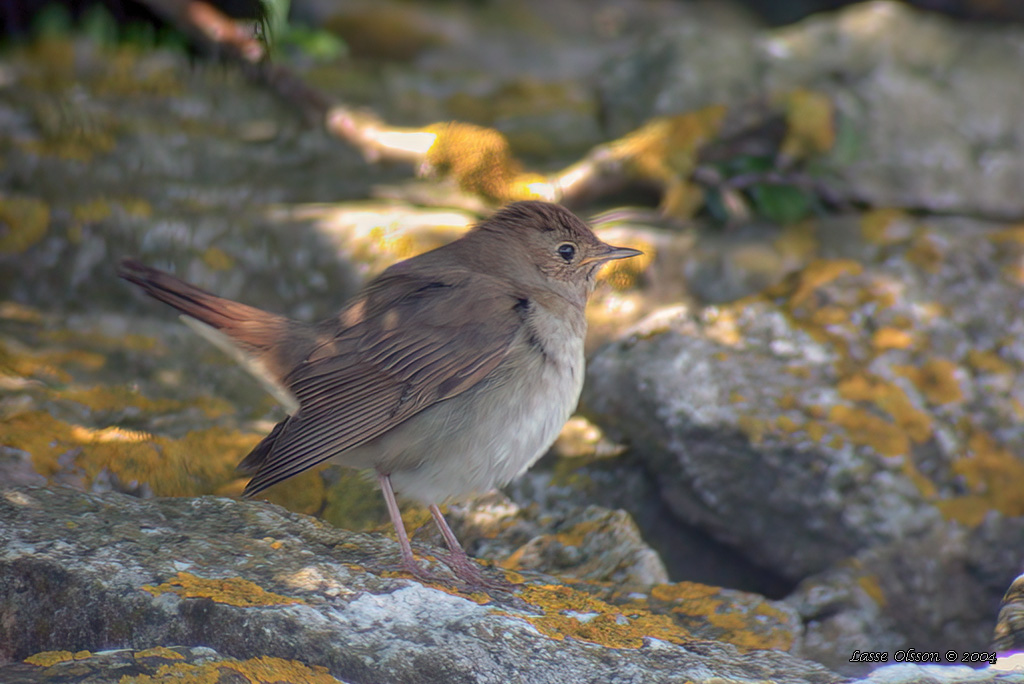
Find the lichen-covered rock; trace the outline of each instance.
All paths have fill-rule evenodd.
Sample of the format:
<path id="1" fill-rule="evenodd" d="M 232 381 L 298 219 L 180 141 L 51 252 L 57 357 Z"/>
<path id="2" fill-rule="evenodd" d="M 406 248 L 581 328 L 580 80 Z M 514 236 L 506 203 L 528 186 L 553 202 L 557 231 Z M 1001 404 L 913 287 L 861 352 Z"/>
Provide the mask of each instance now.
<path id="1" fill-rule="evenodd" d="M 937 211 L 996 216 L 1020 216 L 1018 189 L 1024 185 L 1024 127 L 1020 119 L 1021 93 L 1005 84 L 1022 82 L 1020 52 L 1024 44 L 1024 30 L 1018 25 L 965 25 L 894 2 L 864 2 L 834 13 L 823 13 L 792 26 L 768 31 L 735 24 L 723 32 L 700 21 L 672 22 L 625 57 L 615 57 L 601 83 L 606 119 L 615 135 L 632 130 L 651 117 L 676 114 L 714 105 L 748 107 L 751 101 L 781 96 L 798 88 L 825 93 L 836 108 L 835 144 L 823 167 L 842 178 L 849 195 L 875 206 L 919 207 Z M 706 40 L 710 31 L 715 32 L 715 41 Z"/>
<path id="2" fill-rule="evenodd" d="M 343 680 L 424 682 L 451 681 L 481 682 L 648 681 L 723 681 L 838 682 L 840 678 L 818 665 L 772 650 L 742 650 L 722 642 L 697 640 L 670 619 L 634 605 L 620 608 L 565 586 L 531 582 L 512 595 L 500 591 L 491 596 L 413 582 L 387 570 L 398 565 L 397 545 L 380 537 L 348 533 L 270 505 L 215 498 L 142 500 L 119 494 L 91 495 L 68 488 L 3 488 L 0 495 L 0 661 L 23 661 L 43 667 L 68 658 L 46 658 L 41 653 L 206 646 L 245 663 L 262 657 L 294 662 Z"/>
<path id="3" fill-rule="evenodd" d="M 47 651 L 34 654 L 20 662 L 0 667 L 0 674 L 6 684 L 107 684 L 113 681 L 123 684 L 156 684 L 176 682 L 231 682 L 239 684 L 273 684 L 280 682 L 311 684 L 347 684 L 341 680 L 331 676 L 324 667 L 305 665 L 302 661 L 262 656 L 243 660 L 226 657 L 207 647 L 158 647 L 146 649 L 119 649 L 96 652 Z"/>
<path id="4" fill-rule="evenodd" d="M 593 358 L 583 401 L 591 417 L 650 466 L 667 504 L 678 517 L 700 526 L 751 559 L 797 581 L 832 568 L 846 579 L 806 585 L 801 601 L 818 591 L 805 620 L 828 614 L 808 635 L 835 648 L 834 634 L 881 648 L 897 633 L 908 643 L 943 640 L 948 630 L 986 643 L 995 617 L 992 608 L 1024 559 L 1014 526 L 1024 512 L 1024 434 L 1019 417 L 1024 401 L 1024 385 L 1016 381 L 1024 367 L 1020 230 L 960 220 L 908 222 L 897 214 L 865 216 L 860 229 L 877 246 L 860 250 L 857 259 L 819 260 L 764 294 L 715 308 L 663 310 Z M 938 583 L 944 587 L 942 611 L 914 591 Z M 846 598 L 834 601 L 826 596 L 843 585 Z M 994 543 L 963 546 L 976 537 L 991 537 Z M 986 568 L 984 573 L 955 571 L 963 565 Z M 851 556 L 859 566 L 843 566 Z"/>

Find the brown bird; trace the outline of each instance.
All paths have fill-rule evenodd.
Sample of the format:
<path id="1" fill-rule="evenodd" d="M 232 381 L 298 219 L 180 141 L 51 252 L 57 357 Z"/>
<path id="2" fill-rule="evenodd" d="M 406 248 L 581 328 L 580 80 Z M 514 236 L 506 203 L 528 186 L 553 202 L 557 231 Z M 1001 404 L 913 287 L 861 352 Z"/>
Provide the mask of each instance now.
<path id="1" fill-rule="evenodd" d="M 445 521 L 438 505 L 502 486 L 526 471 L 549 447 L 577 404 L 584 378 L 585 305 L 600 266 L 608 261 L 640 255 L 638 250 L 607 245 L 579 218 L 559 205 L 533 201 L 510 204 L 450 244 L 393 265 L 369 283 L 337 315 L 316 324 L 299 322 L 210 294 L 161 271 L 126 259 L 118 274 L 201 324 L 200 329 L 255 367 L 292 411 L 238 466 L 253 476 L 243 495 L 250 496 L 329 459 L 348 467 L 375 470 L 398 538 L 405 567 L 417 577 L 430 578 L 415 562 L 393 491 L 428 506 L 450 550 L 448 563 L 459 578 L 476 585 L 487 584 Z"/>

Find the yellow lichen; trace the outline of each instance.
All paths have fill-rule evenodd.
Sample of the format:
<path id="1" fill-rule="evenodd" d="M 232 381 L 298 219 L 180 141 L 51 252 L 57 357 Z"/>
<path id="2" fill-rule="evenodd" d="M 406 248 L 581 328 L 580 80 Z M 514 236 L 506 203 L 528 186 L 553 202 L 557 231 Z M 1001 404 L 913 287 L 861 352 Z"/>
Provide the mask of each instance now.
<path id="1" fill-rule="evenodd" d="M 930 438 L 932 431 L 932 422 L 929 415 L 915 408 L 906 393 L 897 386 L 873 376 L 858 374 L 841 379 L 837 386 L 840 396 L 848 400 L 869 402 L 890 416 L 907 434 L 915 443 L 923 443 Z"/>
<path id="2" fill-rule="evenodd" d="M 937 273 L 945 256 L 943 249 L 934 236 L 922 230 L 913 240 L 906 254 L 906 260 L 929 273 Z"/>
<path id="3" fill-rule="evenodd" d="M 69 466 L 61 460 L 68 454 L 73 454 L 73 465 L 80 470 L 86 486 L 103 472 L 114 473 L 123 483 L 144 482 L 149 484 L 157 496 L 176 496 L 209 493 L 222 484 L 235 478 L 235 465 L 255 444 L 259 437 L 216 428 L 194 431 L 177 440 L 113 428 L 95 429 L 62 421 L 44 411 L 26 411 L 6 419 L 4 444 L 31 454 L 35 471 L 49 478 Z"/>
<path id="4" fill-rule="evenodd" d="M 790 416 L 782 415 L 777 418 L 775 422 L 776 428 L 780 431 L 787 433 L 791 433 L 795 432 L 801 428 L 802 424 L 798 423 L 792 418 Z"/>
<path id="5" fill-rule="evenodd" d="M 134 659 L 139 659 L 151 657 L 156 657 L 175 660 L 180 659 L 184 659 L 185 656 L 167 647 L 159 646 L 138 651 L 133 654 Z"/>
<path id="6" fill-rule="evenodd" d="M 786 224 L 779 235 L 773 242 L 773 246 L 784 264 L 805 264 L 817 255 L 820 245 L 817 235 L 818 226 L 815 221 L 809 219 Z"/>
<path id="7" fill-rule="evenodd" d="M 854 444 L 870 447 L 883 456 L 893 457 L 909 454 L 910 442 L 905 431 L 881 417 L 862 409 L 837 404 L 829 411 L 829 421 L 845 430 L 847 438 Z"/>
<path id="8" fill-rule="evenodd" d="M 154 675 L 126 675 L 121 677 L 117 684 L 216 684 L 228 678 L 234 679 L 240 677 L 248 684 L 280 684 L 284 682 L 301 682 L 305 684 L 340 684 L 338 680 L 331 676 L 327 668 L 316 665 L 307 665 L 299 661 L 264 656 L 247 660 L 236 660 L 226 659 L 202 664 L 174 663 L 161 666 Z M 235 675 L 230 675 L 224 671 L 234 671 Z"/>
<path id="9" fill-rule="evenodd" d="M 733 644 L 742 650 L 763 649 L 788 650 L 794 645 L 795 633 L 787 614 L 761 597 L 752 594 L 731 599 L 724 597 L 722 588 L 685 581 L 672 584 L 657 585 L 651 589 L 650 598 L 652 604 L 666 604 L 675 622 L 688 632 L 701 631 L 703 637 L 709 628 L 715 632 L 706 636 Z"/>
<path id="10" fill-rule="evenodd" d="M 883 327 L 874 332 L 871 339 L 871 345 L 877 351 L 883 351 L 891 349 L 906 349 L 912 347 L 914 339 L 912 334 L 906 331 L 891 327 Z"/>
<path id="11" fill-rule="evenodd" d="M 140 52 L 137 47 L 126 44 L 105 51 L 104 68 L 92 85 L 95 93 L 101 96 L 129 97 L 147 95 L 170 97 L 180 95 L 184 86 L 178 75 L 178 71 L 169 64 L 149 62 L 144 65 L 140 64 Z"/>
<path id="12" fill-rule="evenodd" d="M 898 374 L 910 380 L 924 396 L 927 401 L 934 405 L 941 405 L 959 402 L 963 400 L 963 393 L 957 375 L 959 368 L 954 362 L 946 359 L 931 359 L 919 367 L 911 366 L 894 366 L 893 370 Z"/>
<path id="13" fill-rule="evenodd" d="M 58 663 L 73 660 L 75 655 L 72 652 L 63 650 L 57 651 L 47 651 L 34 654 L 24 659 L 25 663 L 44 667 L 48 667 Z"/>
<path id="14" fill-rule="evenodd" d="M 684 114 L 653 119 L 622 138 L 608 143 L 606 147 L 607 156 L 619 161 L 633 179 L 656 183 L 663 189 L 662 210 L 671 215 L 683 218 L 691 217 L 703 200 L 703 191 L 688 181 L 695 168 L 700 150 L 717 136 L 727 110 L 724 106 L 713 106 Z"/>
<path id="15" fill-rule="evenodd" d="M 863 273 L 863 266 L 858 262 L 851 260 L 816 260 L 786 282 L 781 289 L 773 287 L 768 296 L 789 294 L 788 301 L 791 308 L 795 309 L 809 303 L 812 297 L 819 288 L 843 276 L 855 276 Z"/>
<path id="16" fill-rule="evenodd" d="M 709 308 L 705 314 L 704 334 L 709 339 L 723 345 L 733 347 L 739 345 L 742 340 L 740 333 L 735 310 L 730 308 Z"/>
<path id="17" fill-rule="evenodd" d="M 674 643 L 682 644 L 692 637 L 667 616 L 653 614 L 647 611 L 630 611 L 626 613 L 612 605 L 588 595 L 565 586 L 547 585 L 542 586 L 528 585 L 519 594 L 519 598 L 544 610 L 541 616 L 515 616 L 527 621 L 543 634 L 553 639 L 562 640 L 568 637 L 613 648 L 639 648 L 643 646 L 645 637 L 655 638 Z"/>
<path id="18" fill-rule="evenodd" d="M 972 349 L 967 352 L 966 357 L 966 361 L 969 366 L 977 372 L 999 375 L 1012 374 L 1016 372 L 1013 366 L 1008 362 L 1002 359 L 996 351 L 985 351 Z"/>
<path id="19" fill-rule="evenodd" d="M 751 442 L 756 445 L 761 444 L 769 427 L 766 420 L 752 416 L 746 415 L 741 415 L 737 420 L 737 425 L 741 432 L 743 432 Z"/>
<path id="20" fill-rule="evenodd" d="M 526 198 L 513 196 L 511 190 L 513 182 L 522 170 L 521 164 L 513 158 L 508 142 L 504 135 L 496 130 L 465 123 L 452 122 L 433 124 L 423 129 L 437 136 L 427 153 L 426 159 L 431 168 L 444 175 L 451 175 L 463 190 L 479 194 L 498 201 L 507 201 Z"/>
<path id="21" fill-rule="evenodd" d="M 210 247 L 202 253 L 202 260 L 207 266 L 216 271 L 224 271 L 229 270 L 235 266 L 235 259 L 218 247 Z"/>
<path id="22" fill-rule="evenodd" d="M 833 148 L 836 138 L 835 113 L 831 99 L 826 94 L 805 89 L 796 89 L 786 94 L 784 103 L 787 127 L 786 135 L 780 148 L 780 153 L 790 158 L 803 158 L 814 155 L 824 154 Z"/>
<path id="23" fill-rule="evenodd" d="M 880 583 L 877 577 L 873 575 L 861 575 L 857 578 L 857 582 L 860 587 L 879 607 L 884 607 L 888 604 L 885 596 Z"/>
<path id="24" fill-rule="evenodd" d="M 108 219 L 112 214 L 112 207 L 110 201 L 104 197 L 100 197 L 78 205 L 72 209 L 72 216 L 75 221 L 83 223 L 94 223 Z"/>
<path id="25" fill-rule="evenodd" d="M 866 212 L 861 219 L 861 234 L 865 241 L 878 245 L 888 245 L 904 241 L 910 238 L 912 234 L 912 223 L 910 217 L 901 209 L 880 208 Z"/>
<path id="26" fill-rule="evenodd" d="M 179 572 L 174 578 L 157 586 L 145 585 L 140 588 L 155 596 L 167 593 L 173 593 L 183 598 L 208 598 L 216 602 L 240 607 L 301 604 L 306 602 L 301 599 L 284 596 L 267 591 L 253 582 L 241 578 L 213 579 L 200 577 L 187 572 Z"/>
<path id="27" fill-rule="evenodd" d="M 953 462 L 953 472 L 962 477 L 971 494 L 953 498 L 938 504 L 943 513 L 949 517 L 972 526 L 979 524 L 989 510 L 996 510 L 1009 517 L 1024 515 L 1024 461 L 1008 449 L 998 444 L 990 434 L 980 429 L 973 429 L 968 441 L 967 454 Z"/>
<path id="28" fill-rule="evenodd" d="M 821 422 L 810 422 L 805 424 L 805 430 L 808 438 L 815 442 L 820 442 L 827 432 L 826 428 Z"/>
<path id="29" fill-rule="evenodd" d="M 36 244 L 46 235 L 50 224 L 50 211 L 48 206 L 40 200 L 32 197 L 16 196 L 0 197 L 0 254 L 20 254 Z"/>

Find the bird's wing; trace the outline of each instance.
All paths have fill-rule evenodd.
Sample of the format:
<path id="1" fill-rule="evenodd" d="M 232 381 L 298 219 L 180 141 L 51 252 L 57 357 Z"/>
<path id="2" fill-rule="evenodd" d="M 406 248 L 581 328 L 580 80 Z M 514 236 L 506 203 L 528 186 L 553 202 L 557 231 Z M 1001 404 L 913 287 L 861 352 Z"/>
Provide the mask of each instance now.
<path id="1" fill-rule="evenodd" d="M 523 322 L 527 302 L 514 296 L 488 275 L 458 271 L 438 276 L 402 273 L 377 281 L 340 315 L 340 326 L 284 380 L 301 405 L 297 412 L 281 424 L 242 462 L 241 468 L 256 472 L 244 491 L 249 496 L 345 451 L 373 440 L 429 406 L 462 393 L 482 380 L 502 361 Z"/>

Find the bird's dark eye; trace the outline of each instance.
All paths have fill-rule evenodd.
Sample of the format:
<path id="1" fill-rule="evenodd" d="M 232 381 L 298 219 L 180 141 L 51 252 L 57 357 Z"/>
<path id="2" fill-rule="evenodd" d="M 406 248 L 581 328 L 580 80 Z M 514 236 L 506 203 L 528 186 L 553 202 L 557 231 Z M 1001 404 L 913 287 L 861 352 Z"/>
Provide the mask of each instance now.
<path id="1" fill-rule="evenodd" d="M 576 247 L 570 243 L 563 243 L 558 246 L 557 251 L 558 253 L 567 263 L 572 261 L 576 253 Z"/>

